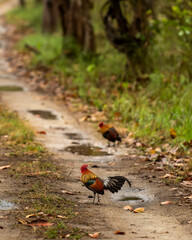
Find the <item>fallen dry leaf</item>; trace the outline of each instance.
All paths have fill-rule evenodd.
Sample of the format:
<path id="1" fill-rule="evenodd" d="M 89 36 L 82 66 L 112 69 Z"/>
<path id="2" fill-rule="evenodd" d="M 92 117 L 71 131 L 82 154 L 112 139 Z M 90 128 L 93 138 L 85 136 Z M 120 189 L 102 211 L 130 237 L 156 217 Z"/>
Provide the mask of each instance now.
<path id="1" fill-rule="evenodd" d="M 6 169 L 12 166 L 10 165 L 4 165 L 6 166 L 2 166 L 1 165 L 0 170 L 2 170 Z"/>
<path id="2" fill-rule="evenodd" d="M 72 195 L 74 195 L 74 193 L 69 191 L 63 190 L 62 189 L 62 193 Z"/>
<path id="3" fill-rule="evenodd" d="M 165 201 L 160 203 L 161 205 L 165 205 L 175 203 L 171 201 Z"/>
<path id="4" fill-rule="evenodd" d="M 26 218 L 30 218 L 36 216 L 36 214 L 29 214 L 31 215 L 26 215 Z"/>
<path id="5" fill-rule="evenodd" d="M 122 208 L 125 210 L 133 211 L 133 208 L 130 206 L 126 206 Z"/>
<path id="6" fill-rule="evenodd" d="M 63 219 L 67 219 L 68 217 L 60 215 L 58 215 L 55 217 Z"/>
<path id="7" fill-rule="evenodd" d="M 83 117 L 78 121 L 82 122 L 86 121 L 92 117 L 89 115 L 87 115 Z"/>
<path id="8" fill-rule="evenodd" d="M 43 219 L 37 219 L 35 220 L 34 220 L 29 223 L 28 224 L 28 225 L 33 226 L 50 226 L 54 225 L 54 223 L 50 223 Z"/>
<path id="9" fill-rule="evenodd" d="M 41 216 L 46 214 L 43 212 L 37 212 L 39 213 L 35 213 L 28 215 L 26 215 L 26 218 L 30 218 L 36 216 Z"/>
<path id="10" fill-rule="evenodd" d="M 28 224 L 28 222 L 22 219 L 20 219 L 17 221 L 21 224 L 26 225 Z"/>
<path id="11" fill-rule="evenodd" d="M 87 234 L 92 238 L 97 238 L 99 236 L 100 232 L 96 232 L 92 234 Z"/>
<path id="12" fill-rule="evenodd" d="M 140 207 L 142 208 L 137 208 L 132 211 L 135 213 L 140 213 L 144 212 L 145 208 L 144 208 Z"/>
<path id="13" fill-rule="evenodd" d="M 161 148 L 157 147 L 156 149 L 155 147 L 155 152 L 160 153 L 162 152 Z"/>
<path id="14" fill-rule="evenodd" d="M 181 183 L 181 184 L 187 187 L 192 187 L 192 182 L 190 181 L 184 181 L 182 182 Z"/>
<path id="15" fill-rule="evenodd" d="M 116 164 L 115 162 L 108 162 L 108 165 L 113 166 L 117 165 Z"/>
<path id="16" fill-rule="evenodd" d="M 170 174 L 166 173 L 168 174 L 166 174 L 163 176 L 159 178 L 164 178 L 162 179 L 167 178 L 174 178 L 174 176 Z"/>
<path id="17" fill-rule="evenodd" d="M 151 151 L 150 149 L 150 154 L 156 154 L 156 151 L 152 149 Z"/>
<path id="18" fill-rule="evenodd" d="M 192 199 L 192 195 L 191 196 L 187 196 L 183 198 L 189 199 Z"/>
<path id="19" fill-rule="evenodd" d="M 177 134 L 175 130 L 172 128 L 169 130 L 170 135 L 172 139 L 176 138 Z"/>
<path id="20" fill-rule="evenodd" d="M 32 226 L 51 226 L 55 224 L 53 223 L 46 222 L 48 221 L 44 219 L 36 219 L 30 222 L 26 221 L 22 219 L 18 219 L 20 220 L 18 221 L 20 224 Z"/>
<path id="21" fill-rule="evenodd" d="M 124 233 L 126 232 L 119 231 L 115 231 L 115 234 L 122 235 L 126 234 Z"/>
<path id="22" fill-rule="evenodd" d="M 36 131 L 37 134 L 42 134 L 46 135 L 46 132 L 44 131 Z"/>

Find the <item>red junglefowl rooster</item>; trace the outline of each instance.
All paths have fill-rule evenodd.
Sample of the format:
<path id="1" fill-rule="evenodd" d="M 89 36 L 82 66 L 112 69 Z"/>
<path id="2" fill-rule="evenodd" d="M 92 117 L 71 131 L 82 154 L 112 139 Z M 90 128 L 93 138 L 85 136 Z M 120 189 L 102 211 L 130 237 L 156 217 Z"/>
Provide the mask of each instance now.
<path id="1" fill-rule="evenodd" d="M 108 146 L 110 146 L 110 142 L 114 142 L 114 145 L 116 141 L 121 142 L 121 138 L 120 138 L 118 133 L 116 129 L 111 125 L 104 124 L 102 121 L 99 125 L 100 129 L 101 134 L 102 132 L 103 137 L 107 139 L 109 141 Z"/>
<path id="2" fill-rule="evenodd" d="M 108 177 L 103 180 L 96 175 L 87 168 L 89 166 L 87 165 L 83 165 L 81 168 L 81 174 L 82 172 L 81 180 L 84 184 L 89 190 L 93 191 L 94 194 L 93 203 L 95 202 L 95 197 L 97 193 L 98 200 L 98 204 L 100 202 L 99 195 L 99 194 L 103 195 L 104 194 L 104 190 L 108 190 L 113 193 L 115 193 L 119 191 L 122 187 L 126 180 L 131 188 L 131 184 L 130 181 L 126 178 L 122 176 L 120 176 Z"/>

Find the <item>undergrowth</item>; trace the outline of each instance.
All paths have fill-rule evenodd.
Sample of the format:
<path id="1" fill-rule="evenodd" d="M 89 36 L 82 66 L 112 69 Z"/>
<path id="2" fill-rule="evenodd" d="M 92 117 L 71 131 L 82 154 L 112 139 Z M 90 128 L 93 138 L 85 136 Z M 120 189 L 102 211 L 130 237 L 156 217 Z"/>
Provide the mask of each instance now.
<path id="1" fill-rule="evenodd" d="M 168 33 L 166 26 L 162 32 L 156 37 L 156 44 L 151 51 L 151 56 L 154 60 L 156 67 L 156 71 L 148 76 L 148 81 L 143 82 L 127 82 L 125 69 L 126 59 L 124 55 L 118 52 L 110 45 L 105 36 L 101 20 L 99 20 L 98 12 L 102 1 L 100 1 L 93 11 L 93 24 L 95 29 L 98 48 L 97 55 L 91 57 L 82 52 L 73 39 L 65 37 L 64 40 L 59 32 L 53 35 L 42 35 L 40 31 L 41 25 L 38 20 L 41 15 L 42 8 L 39 6 L 30 6 L 30 11 L 35 13 L 27 15 L 26 10 L 20 9 L 16 9 L 8 14 L 8 19 L 21 27 L 23 23 L 33 28 L 34 33 L 25 36 L 17 45 L 18 51 L 26 51 L 25 46 L 26 43 L 34 47 L 40 51 L 40 54 L 33 54 L 31 61 L 31 68 L 40 64 L 47 66 L 52 69 L 52 75 L 47 76 L 47 80 L 51 82 L 51 76 L 59 74 L 61 84 L 63 84 L 66 90 L 70 90 L 76 93 L 86 102 L 94 105 L 99 110 L 105 111 L 111 120 L 114 120 L 117 113 L 123 125 L 137 137 L 145 138 L 153 143 L 158 143 L 165 139 L 172 142 L 190 141 L 192 138 L 192 133 L 191 129 L 192 121 L 191 113 L 192 107 L 191 94 L 192 86 L 187 74 L 178 74 L 176 63 L 179 55 L 173 56 L 175 48 L 170 49 L 170 45 L 165 42 L 172 32 Z M 175 128 L 177 136 L 173 141 L 168 133 L 171 128 Z M 162 57 L 162 52 L 166 53 Z M 14 19 L 20 20 L 15 22 Z"/>

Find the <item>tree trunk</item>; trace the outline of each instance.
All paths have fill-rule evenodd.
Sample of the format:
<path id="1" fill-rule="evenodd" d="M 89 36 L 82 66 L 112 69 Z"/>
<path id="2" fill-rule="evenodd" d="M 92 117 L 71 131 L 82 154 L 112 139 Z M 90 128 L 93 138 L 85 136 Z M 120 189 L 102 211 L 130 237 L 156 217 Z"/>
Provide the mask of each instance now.
<path id="1" fill-rule="evenodd" d="M 35 0 L 35 2 L 37 5 L 42 3 L 44 1 L 40 0 Z"/>
<path id="2" fill-rule="evenodd" d="M 153 36 L 152 32 L 149 26 L 149 19 L 154 17 L 153 10 L 153 1 L 149 0 L 129 0 L 125 1 L 117 0 L 107 0 L 103 6 L 101 10 L 101 14 L 102 18 L 105 28 L 106 34 L 109 40 L 113 45 L 116 48 L 121 52 L 127 55 L 128 61 L 128 66 L 131 71 L 133 71 L 133 75 L 143 74 L 151 70 L 152 64 L 148 64 L 148 45 L 152 42 Z M 126 17 L 131 14 L 132 21 L 128 21 Z M 124 9 L 125 3 L 126 1 L 129 7 Z M 146 13 L 151 12 L 151 17 Z"/>
<path id="3" fill-rule="evenodd" d="M 62 0 L 62 1 L 59 5 L 59 9 L 61 22 L 63 33 L 63 35 L 72 36 L 78 42 L 80 46 L 82 46 L 83 50 L 93 52 L 95 51 L 95 41 L 94 32 L 91 24 L 90 15 L 91 4 L 90 0 Z"/>
<path id="4" fill-rule="evenodd" d="M 47 32 L 51 33 L 55 31 L 57 25 L 58 15 L 59 15 L 63 33 L 63 36 L 72 36 L 79 44 L 83 50 L 93 52 L 95 51 L 95 41 L 94 32 L 91 24 L 90 15 L 90 10 L 92 6 L 90 0 L 43 0 L 44 9 L 43 16 L 43 24 L 42 28 L 43 32 Z"/>
<path id="5" fill-rule="evenodd" d="M 57 24 L 57 17 L 55 5 L 55 1 L 53 0 L 43 0 L 43 15 L 42 28 L 42 32 L 45 33 L 52 33 L 56 30 Z"/>
<path id="6" fill-rule="evenodd" d="M 25 0 L 19 0 L 19 4 L 21 7 L 25 7 L 26 5 L 26 4 Z"/>

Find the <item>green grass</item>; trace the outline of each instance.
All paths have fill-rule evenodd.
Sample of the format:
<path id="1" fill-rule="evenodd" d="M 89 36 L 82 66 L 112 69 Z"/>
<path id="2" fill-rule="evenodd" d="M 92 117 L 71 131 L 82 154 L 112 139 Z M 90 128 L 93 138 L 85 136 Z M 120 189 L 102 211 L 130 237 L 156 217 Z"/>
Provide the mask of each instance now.
<path id="1" fill-rule="evenodd" d="M 39 30 L 41 26 L 37 20 L 42 10 L 41 7 L 35 6 L 35 10 L 36 14 L 29 14 L 29 16 L 21 9 L 13 11 L 8 15 L 10 20 L 17 18 L 25 21 L 31 26 L 36 29 L 34 33 L 26 36 L 16 45 L 20 52 L 26 52 L 25 44 L 29 44 L 39 50 L 41 54 L 31 54 L 31 60 L 30 67 L 34 67 L 40 65 L 44 65 L 48 67 L 52 70 L 47 76 L 47 80 L 50 81 L 57 76 L 66 89 L 78 94 L 84 101 L 93 105 L 99 110 L 103 110 L 108 115 L 110 120 L 114 120 L 116 113 L 121 113 L 120 118 L 123 124 L 129 131 L 134 132 L 135 137 L 144 138 L 152 143 L 159 143 L 166 137 L 167 141 L 174 142 L 188 141 L 192 139 L 192 133 L 191 128 L 192 120 L 191 113 L 192 107 L 191 95 L 192 85 L 185 71 L 178 74 L 179 65 L 177 61 L 181 61 L 179 53 L 172 45 L 178 46 L 178 41 L 174 38 L 174 45 L 170 40 L 172 32 L 168 32 L 166 28 L 156 37 L 156 43 L 150 51 L 156 67 L 156 71 L 149 76 L 149 81 L 143 84 L 134 80 L 127 83 L 125 68 L 126 60 L 125 56 L 114 49 L 106 39 L 102 24 L 98 15 L 99 9 L 103 1 L 99 1 L 92 13 L 98 48 L 97 55 L 91 57 L 82 52 L 73 39 L 65 37 L 64 40 L 59 32 L 53 35 L 42 35 Z M 169 135 L 169 128 L 174 128 L 177 133 L 176 139 L 172 140 Z M 62 43 L 64 47 L 62 52 Z M 31 12 L 33 11 L 34 7 L 32 7 Z"/>
<path id="2" fill-rule="evenodd" d="M 31 129 L 22 121 L 18 118 L 18 116 L 17 112 L 10 112 L 6 110 L 2 109 L 0 111 L 0 136 L 2 136 L 6 135 L 12 140 L 16 142 L 16 144 L 20 144 L 18 143 L 25 144 L 33 141 L 34 137 L 34 135 Z"/>
<path id="3" fill-rule="evenodd" d="M 41 27 L 42 17 L 42 7 L 41 5 L 37 6 L 34 3 L 33 5 L 33 1 L 27 1 L 28 3 L 26 8 L 23 8 L 25 9 L 19 7 L 14 9 L 9 12 L 6 16 L 7 21 L 11 23 L 17 24 L 18 28 L 21 30 L 29 30 L 27 29 L 32 28 L 36 31 L 40 31 Z"/>
<path id="4" fill-rule="evenodd" d="M 59 236 L 61 236 L 63 238 L 68 235 L 68 238 L 71 239 L 81 239 L 85 234 L 81 232 L 80 231 L 78 228 L 73 229 L 69 229 L 62 221 L 58 223 L 57 224 L 57 225 L 50 227 L 49 228 L 46 232 L 45 235 L 47 239 L 54 239 L 58 237 Z"/>

